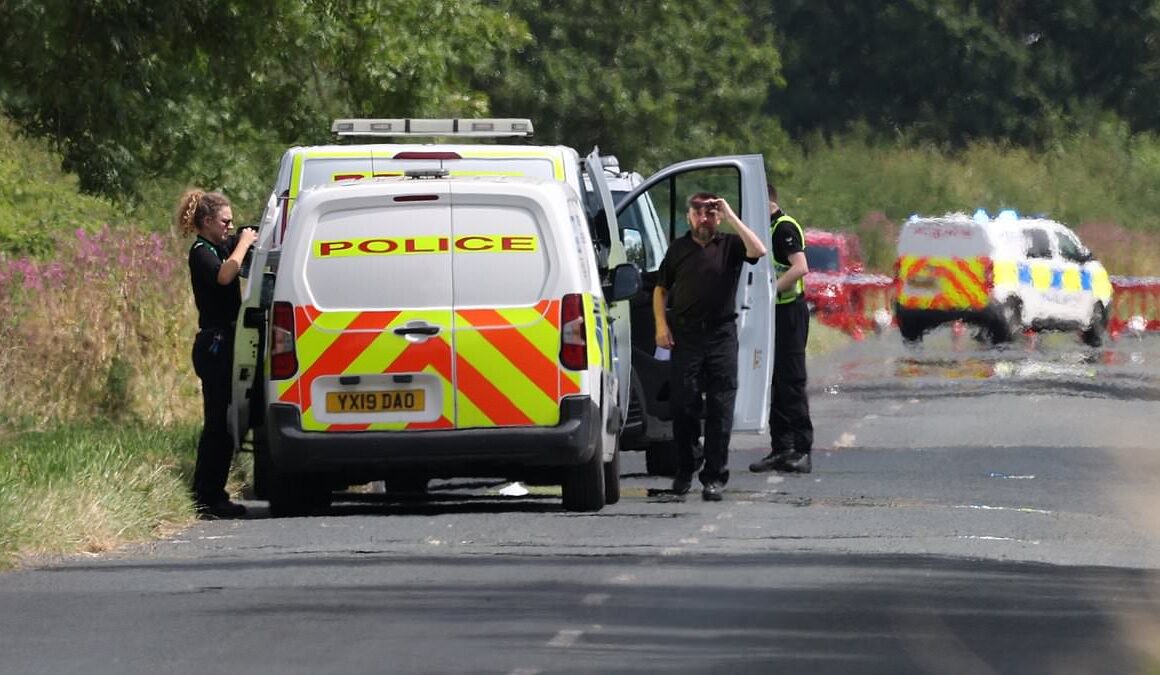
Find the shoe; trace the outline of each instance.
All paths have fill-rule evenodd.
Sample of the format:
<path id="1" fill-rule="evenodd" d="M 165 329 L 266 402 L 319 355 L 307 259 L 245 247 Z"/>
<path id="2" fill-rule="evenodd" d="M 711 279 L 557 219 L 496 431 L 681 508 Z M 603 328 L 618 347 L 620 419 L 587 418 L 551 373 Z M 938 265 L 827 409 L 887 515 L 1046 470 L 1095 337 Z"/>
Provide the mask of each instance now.
<path id="1" fill-rule="evenodd" d="M 691 489 L 692 482 L 691 478 L 684 478 L 679 476 L 674 478 L 671 489 L 672 494 L 680 496 L 686 495 Z"/>
<path id="2" fill-rule="evenodd" d="M 243 505 L 225 499 L 211 504 L 198 504 L 196 508 L 198 515 L 204 519 L 228 519 L 239 518 L 245 515 L 247 511 Z"/>
<path id="3" fill-rule="evenodd" d="M 704 501 L 722 501 L 723 498 L 724 486 L 720 483 L 714 481 L 704 485 L 702 492 L 702 497 Z"/>
<path id="4" fill-rule="evenodd" d="M 772 450 L 770 453 L 761 459 L 749 465 L 749 471 L 756 473 L 761 473 L 776 470 L 779 464 L 792 454 L 793 452 L 776 450 Z"/>
<path id="5" fill-rule="evenodd" d="M 809 474 L 812 470 L 812 453 L 794 453 L 782 457 L 774 469 L 779 472 Z"/>

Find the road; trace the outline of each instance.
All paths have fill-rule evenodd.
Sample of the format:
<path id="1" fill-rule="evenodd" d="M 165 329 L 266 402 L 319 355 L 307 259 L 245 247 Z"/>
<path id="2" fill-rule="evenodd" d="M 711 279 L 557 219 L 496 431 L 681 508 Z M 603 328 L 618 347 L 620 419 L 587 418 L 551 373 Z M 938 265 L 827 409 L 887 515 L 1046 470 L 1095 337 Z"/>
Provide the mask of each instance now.
<path id="1" fill-rule="evenodd" d="M 563 513 L 554 494 L 502 497 L 495 481 L 437 482 L 428 500 L 351 493 L 326 517 L 271 520 L 257 503 L 249 520 L 202 523 L 157 543 L 0 576 L 0 672 L 138 672 L 669 673 L 1115 673 L 1160 672 L 1160 418 L 1160 338 L 1122 339 L 1104 350 L 1086 351 L 1062 335 L 997 350 L 978 350 L 972 341 L 942 330 L 917 350 L 903 348 L 894 332 L 851 345 L 811 362 L 812 407 L 818 429 L 815 472 L 807 476 L 753 475 L 743 468 L 763 453 L 763 437 L 735 436 L 731 480 L 723 504 L 670 496 L 664 479 L 645 476 L 641 454 L 624 455 L 624 500 L 595 515 Z"/>

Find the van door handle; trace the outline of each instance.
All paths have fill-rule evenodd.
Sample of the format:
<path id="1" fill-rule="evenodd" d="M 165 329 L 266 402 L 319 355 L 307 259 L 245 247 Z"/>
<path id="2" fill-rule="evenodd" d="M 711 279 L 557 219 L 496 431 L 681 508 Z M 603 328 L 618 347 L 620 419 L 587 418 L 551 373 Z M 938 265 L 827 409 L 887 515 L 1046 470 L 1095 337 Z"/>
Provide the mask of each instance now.
<path id="1" fill-rule="evenodd" d="M 407 326 L 395 328 L 393 332 L 398 335 L 402 336 L 411 335 L 417 335 L 432 336 L 437 335 L 440 331 L 440 327 L 433 325 L 419 325 L 417 326 Z"/>

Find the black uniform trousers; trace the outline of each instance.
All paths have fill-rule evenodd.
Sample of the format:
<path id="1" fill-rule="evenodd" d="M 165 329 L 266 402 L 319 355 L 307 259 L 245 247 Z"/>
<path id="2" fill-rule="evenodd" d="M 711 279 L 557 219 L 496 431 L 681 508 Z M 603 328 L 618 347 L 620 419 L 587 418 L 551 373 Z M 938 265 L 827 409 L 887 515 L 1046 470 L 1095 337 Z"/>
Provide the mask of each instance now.
<path id="1" fill-rule="evenodd" d="M 728 453 L 737 387 L 738 340 L 735 322 L 731 319 L 712 323 L 690 326 L 674 325 L 674 345 L 671 362 L 673 429 L 678 461 L 678 477 L 691 479 L 698 463 L 698 442 L 702 434 L 701 414 L 704 409 L 703 434 L 703 470 L 698 474 L 702 483 L 718 482 L 723 484 L 728 481 Z"/>
<path id="2" fill-rule="evenodd" d="M 192 353 L 195 372 L 201 381 L 204 425 L 199 439 L 193 481 L 193 495 L 196 503 L 209 506 L 229 498 L 225 488 L 233 456 L 233 441 L 227 426 L 228 407 L 232 396 L 232 367 L 233 333 L 225 330 L 201 330 L 195 338 Z"/>
<path id="3" fill-rule="evenodd" d="M 810 320 L 808 306 L 803 297 L 799 296 L 796 301 L 775 305 L 775 327 L 771 405 L 769 414 L 771 449 L 775 452 L 785 452 L 808 453 L 812 451 L 813 429 L 806 390 L 807 381 L 806 354 Z"/>

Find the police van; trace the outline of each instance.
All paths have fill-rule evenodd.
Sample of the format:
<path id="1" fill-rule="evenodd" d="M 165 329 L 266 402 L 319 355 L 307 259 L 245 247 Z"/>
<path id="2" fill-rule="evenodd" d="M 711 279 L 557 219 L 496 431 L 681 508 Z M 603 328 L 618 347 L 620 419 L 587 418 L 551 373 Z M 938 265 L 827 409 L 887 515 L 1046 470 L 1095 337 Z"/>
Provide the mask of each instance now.
<path id="1" fill-rule="evenodd" d="M 726 196 L 748 223 L 768 221 L 763 158 L 759 155 L 716 157 L 684 162 L 666 168 L 646 180 L 620 201 L 614 201 L 605 179 L 601 157 L 596 149 L 583 159 L 572 147 L 525 144 L 533 129 L 529 120 L 358 120 L 337 120 L 331 129 L 345 141 L 331 145 L 291 148 L 285 153 L 260 223 L 259 238 L 243 279 L 243 303 L 238 322 L 230 422 L 235 441 L 241 447 L 251 442 L 255 455 L 257 496 L 274 500 L 280 512 L 302 511 L 305 505 L 327 501 L 322 489 L 308 490 L 311 499 L 286 497 L 264 478 L 276 475 L 279 487 L 295 483 L 334 486 L 381 478 L 389 485 L 423 486 L 428 478 L 473 473 L 448 461 L 424 473 L 409 462 L 395 463 L 385 449 L 370 471 L 347 471 L 328 466 L 291 466 L 270 443 L 270 378 L 275 340 L 286 336 L 274 330 L 274 290 L 288 273 L 282 258 L 299 222 L 294 215 L 309 190 L 329 185 L 432 171 L 446 173 L 448 177 L 534 178 L 567 185 L 580 199 L 580 218 L 587 231 L 602 289 L 612 287 L 612 273 L 628 261 L 618 215 L 646 197 L 654 202 L 667 241 L 683 232 L 686 195 L 707 188 Z M 769 347 L 772 335 L 770 304 L 772 281 L 764 266 L 756 266 L 739 287 L 740 385 L 734 429 L 762 431 L 769 399 Z M 631 369 L 632 322 L 627 300 L 609 301 L 605 328 L 616 385 L 610 434 L 619 435 L 627 418 Z M 497 283 L 510 279 L 515 269 L 498 263 L 490 267 Z M 423 282 L 423 274 L 417 272 L 397 282 L 410 289 Z M 369 135 L 407 142 L 364 142 Z M 503 377 L 501 372 L 480 372 L 484 380 Z M 516 138 L 516 142 L 496 143 L 496 138 Z M 574 246 L 568 256 L 582 255 Z"/>
<path id="2" fill-rule="evenodd" d="M 960 320 L 981 328 L 981 335 L 996 344 L 1008 342 L 1027 330 L 1076 330 L 1086 345 L 1101 346 L 1106 329 L 1113 288 L 1106 270 L 1068 227 L 1047 218 L 1022 218 L 1012 210 L 1003 210 L 993 218 L 981 209 L 973 215 L 953 214 L 935 218 L 911 216 L 900 233 L 895 270 L 897 294 L 895 316 L 904 342 L 920 342 L 925 332 L 945 322 Z"/>

